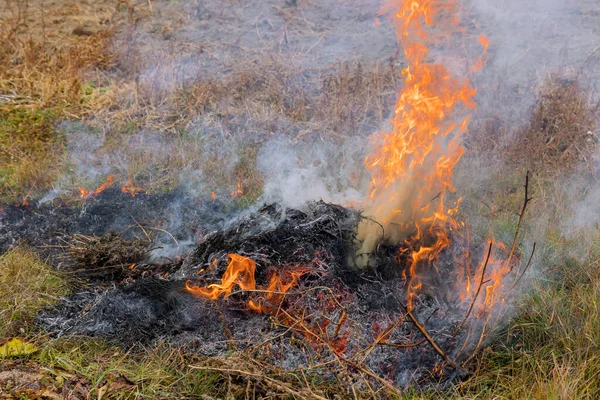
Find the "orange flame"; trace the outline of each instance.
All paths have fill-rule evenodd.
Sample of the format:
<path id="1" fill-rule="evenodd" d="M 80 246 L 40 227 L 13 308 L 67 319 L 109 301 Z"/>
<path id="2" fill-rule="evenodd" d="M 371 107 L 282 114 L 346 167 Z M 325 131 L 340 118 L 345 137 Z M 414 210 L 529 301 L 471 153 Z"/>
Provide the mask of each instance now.
<path id="1" fill-rule="evenodd" d="M 297 271 L 286 271 L 282 273 L 283 277 L 278 276 L 275 272 L 270 277 L 267 287 L 263 289 L 266 293 L 264 299 L 269 305 L 269 307 L 263 305 L 259 302 L 249 301 L 248 306 L 253 310 L 261 313 L 265 313 L 271 309 L 278 306 L 281 302 L 285 293 L 286 293 L 293 287 L 297 285 L 299 279 L 307 270 L 299 270 Z M 285 283 L 286 280 L 289 283 Z"/>
<path id="2" fill-rule="evenodd" d="M 211 284 L 205 287 L 201 287 L 196 285 L 192 285 L 191 281 L 186 282 L 185 289 L 195 296 L 210 300 L 217 300 L 223 295 L 225 299 L 230 295 L 236 285 L 242 290 L 257 291 L 255 276 L 256 265 L 255 261 L 250 258 L 235 254 L 228 254 L 230 261 L 222 277 L 220 284 Z M 260 301 L 252 299 L 248 300 L 248 307 L 252 310 L 263 313 L 267 312 L 271 308 L 277 306 L 281 301 L 285 293 L 289 291 L 292 287 L 296 286 L 300 277 L 307 271 L 299 269 L 295 271 L 284 271 L 280 277 L 275 273 L 271 275 L 269 282 L 266 288 L 260 288 L 259 291 L 264 293 L 263 300 L 267 302 L 269 306 L 262 305 Z M 216 259 L 213 261 L 209 270 L 216 266 Z"/>
<path id="3" fill-rule="evenodd" d="M 135 186 L 132 181 L 132 180 L 131 176 L 128 180 L 127 184 L 122 187 L 121 190 L 123 193 L 127 193 L 134 197 L 145 189 Z"/>
<path id="4" fill-rule="evenodd" d="M 238 197 L 242 196 L 244 192 L 243 191 L 241 181 L 241 179 L 238 179 L 237 184 L 237 189 L 232 191 L 231 194 L 232 197 Z"/>
<path id="5" fill-rule="evenodd" d="M 392 123 L 392 131 L 379 134 L 373 139 L 374 150 L 365 160 L 365 164 L 372 174 L 367 211 L 385 226 L 386 240 L 397 242 L 402 238 L 412 234 L 411 243 L 407 243 L 411 249 L 409 272 L 407 279 L 409 308 L 416 293 L 423 287 L 417 267 L 423 264 L 435 264 L 440 254 L 450 243 L 448 228 L 460 226 L 452 217 L 458 210 L 458 204 L 452 208 L 447 208 L 445 202 L 447 192 L 454 192 L 452 181 L 453 169 L 460 159 L 464 150 L 459 141 L 469 122 L 468 111 L 475 108 L 474 97 L 476 92 L 470 85 L 469 80 L 454 77 L 445 66 L 429 62 L 430 46 L 436 44 L 436 38 L 432 37 L 426 28 L 439 16 L 446 16 L 448 20 L 438 23 L 441 28 L 451 29 L 457 22 L 456 4 L 452 1 L 432 0 L 389 0 L 381 10 L 381 14 L 394 10 L 394 18 L 400 43 L 403 47 L 407 65 L 402 71 L 405 84 L 399 94 Z M 363 244 L 358 254 L 369 254 L 380 239 L 381 230 L 374 230 L 367 222 L 359 227 L 358 240 Z M 490 43 L 483 34 L 478 40 L 486 51 Z M 425 238 L 433 244 L 424 245 Z M 481 57 L 477 64 L 483 64 Z M 452 32 L 442 32 L 441 36 Z"/>
<path id="6" fill-rule="evenodd" d="M 221 284 L 211 284 L 206 287 L 192 286 L 190 281 L 186 282 L 186 290 L 193 294 L 206 299 L 212 300 L 216 300 L 222 295 L 228 297 L 231 293 L 235 285 L 239 286 L 243 290 L 252 290 L 256 289 L 255 273 L 256 265 L 252 259 L 236 254 L 229 254 L 230 262 L 222 277 Z"/>
<path id="7" fill-rule="evenodd" d="M 94 191 L 90 191 L 84 188 L 80 188 L 80 197 L 81 199 L 88 198 L 92 198 L 97 196 L 102 192 L 113 185 L 114 184 L 115 176 L 112 174 L 107 177 L 106 181 L 95 190 Z"/>

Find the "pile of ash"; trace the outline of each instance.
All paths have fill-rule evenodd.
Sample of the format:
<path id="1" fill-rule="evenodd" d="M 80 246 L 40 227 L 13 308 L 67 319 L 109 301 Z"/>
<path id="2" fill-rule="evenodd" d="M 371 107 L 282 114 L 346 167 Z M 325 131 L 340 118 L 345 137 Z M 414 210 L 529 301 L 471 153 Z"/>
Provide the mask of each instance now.
<path id="1" fill-rule="evenodd" d="M 341 263 L 349 250 L 359 218 L 358 212 L 335 205 L 320 202 L 309 204 L 304 211 L 279 208 L 275 205 L 268 205 L 234 220 L 221 229 L 207 234 L 187 257 L 169 262 L 154 263 L 149 259 L 152 243 L 147 242 L 145 251 L 141 239 L 125 239 L 113 233 L 87 240 L 87 246 L 72 241 L 61 256 L 63 267 L 74 273 L 80 289 L 57 307 L 42 314 L 39 319 L 46 329 L 59 335 L 74 334 L 88 334 L 119 338 L 119 342 L 130 344 L 172 336 L 184 331 L 192 331 L 206 342 L 211 340 L 224 341 L 223 330 L 228 325 L 245 326 L 234 323 L 237 318 L 265 320 L 264 316 L 251 313 L 246 309 L 243 293 L 239 293 L 217 303 L 193 297 L 185 288 L 186 282 L 191 279 L 197 284 L 206 285 L 219 281 L 227 267 L 228 254 L 233 253 L 250 258 L 256 262 L 255 279 L 260 286 L 265 285 L 270 275 L 282 267 L 290 265 L 310 265 L 310 272 L 303 277 L 303 285 L 341 286 L 345 278 L 356 275 Z M 246 337 L 256 337 L 256 331 Z"/>
<path id="2" fill-rule="evenodd" d="M 235 350 L 262 364 L 285 370 L 304 368 L 326 378 L 350 375 L 357 385 L 380 385 L 389 382 L 403 386 L 460 375 L 464 370 L 459 364 L 471 355 L 474 344 L 467 329 L 459 329 L 469 305 L 448 295 L 446 280 L 452 279 L 454 259 L 464 250 L 459 239 L 442 254 L 438 267 L 443 272 L 427 282 L 431 286 L 419 293 L 410 312 L 405 304 L 407 296 L 403 260 L 399 256 L 399 247 L 381 246 L 378 252 L 379 267 L 358 272 L 347 265 L 348 255 L 352 253 L 356 229 L 362 217 L 358 211 L 332 204 L 313 202 L 300 209 L 289 209 L 273 204 L 239 215 L 224 223 L 216 218 L 213 209 L 192 208 L 191 223 L 202 229 L 199 241 L 187 254 L 169 258 L 155 257 L 156 245 L 144 216 L 155 212 L 150 199 L 136 198 L 116 207 L 99 201 L 80 209 L 42 208 L 26 211 L 17 219 L 15 209 L 5 213 L 0 238 L 5 245 L 14 239 L 14 227 L 32 223 L 30 243 L 39 246 L 57 243 L 53 232 L 66 231 L 51 258 L 73 281 L 73 293 L 54 307 L 38 314 L 39 327 L 56 336 L 83 335 L 103 337 L 125 346 L 165 341 L 208 356 L 223 356 Z M 233 255 L 253 261 L 256 291 L 236 288 L 227 295 L 207 299 L 190 290 L 191 285 L 204 288 L 217 287 L 224 281 Z M 107 229 L 117 219 L 133 213 L 138 228 L 116 233 Z M 288 271 L 302 271 L 290 287 L 268 287 L 274 275 L 285 277 Z M 106 209 L 107 222 L 90 216 L 90 208 Z M 182 238 L 184 231 L 167 235 L 175 242 Z M 264 304 L 261 310 L 252 309 L 249 304 Z M 91 223 L 83 233 L 76 229 Z M 121 229 L 132 223 L 119 221 Z M 202 215 L 213 215 L 203 222 Z"/>

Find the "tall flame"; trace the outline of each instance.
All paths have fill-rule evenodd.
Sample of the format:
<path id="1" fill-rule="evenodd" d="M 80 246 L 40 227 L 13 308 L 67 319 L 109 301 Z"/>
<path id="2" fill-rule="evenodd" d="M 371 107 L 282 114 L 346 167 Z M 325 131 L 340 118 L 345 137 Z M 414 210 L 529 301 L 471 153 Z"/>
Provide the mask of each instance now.
<path id="1" fill-rule="evenodd" d="M 423 262 L 435 262 L 441 251 L 450 244 L 447 228 L 459 225 L 451 216 L 456 212 L 456 207 L 449 208 L 446 203 L 447 192 L 454 192 L 452 181 L 453 169 L 465 151 L 460 142 L 460 136 L 466 131 L 469 120 L 468 111 L 476 108 L 473 99 L 476 92 L 470 85 L 469 80 L 456 78 L 442 65 L 429 62 L 430 48 L 438 39 L 432 36 L 427 28 L 438 17 L 444 16 L 446 20 L 438 24 L 439 29 L 451 30 L 457 23 L 455 3 L 451 1 L 433 0 L 389 0 L 382 12 L 393 11 L 399 41 L 403 48 L 407 66 L 401 71 L 405 83 L 399 94 L 392 123 L 392 131 L 379 134 L 373 140 L 374 151 L 365 160 L 365 164 L 372 174 L 366 213 L 372 216 L 384 226 L 384 235 L 382 239 L 381 227 L 366 222 L 359 226 L 358 239 L 362 246 L 357 253 L 356 265 L 363 266 L 368 263 L 370 254 L 381 239 L 397 243 L 405 237 L 412 234 L 408 284 L 410 305 L 414 294 L 423 286 L 416 268 Z M 487 49 L 488 41 L 483 35 L 479 41 Z M 449 36 L 447 32 L 441 32 L 439 36 Z"/>

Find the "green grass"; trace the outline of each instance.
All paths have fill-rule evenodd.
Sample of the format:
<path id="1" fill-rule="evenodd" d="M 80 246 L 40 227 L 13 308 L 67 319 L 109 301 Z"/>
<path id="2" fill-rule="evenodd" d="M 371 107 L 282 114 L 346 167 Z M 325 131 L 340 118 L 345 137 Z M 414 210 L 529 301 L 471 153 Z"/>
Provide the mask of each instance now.
<path id="1" fill-rule="evenodd" d="M 29 323 L 34 316 L 41 308 L 55 303 L 60 295 L 65 295 L 68 291 L 62 278 L 54 272 L 33 252 L 22 247 L 18 247 L 5 253 L 0 256 L 0 338 L 30 331 L 31 327 Z"/>
<path id="2" fill-rule="evenodd" d="M 35 356 L 34 361 L 44 367 L 47 375 L 55 380 L 57 376 L 62 385 L 71 388 L 79 382 L 93 398 L 104 392 L 111 398 L 194 398 L 203 394 L 218 393 L 217 383 L 220 377 L 214 373 L 192 369 L 189 365 L 202 362 L 199 358 L 189 354 L 183 354 L 177 349 L 163 344 L 146 351 L 127 351 L 99 340 L 81 338 L 50 341 L 43 346 L 41 351 Z"/>

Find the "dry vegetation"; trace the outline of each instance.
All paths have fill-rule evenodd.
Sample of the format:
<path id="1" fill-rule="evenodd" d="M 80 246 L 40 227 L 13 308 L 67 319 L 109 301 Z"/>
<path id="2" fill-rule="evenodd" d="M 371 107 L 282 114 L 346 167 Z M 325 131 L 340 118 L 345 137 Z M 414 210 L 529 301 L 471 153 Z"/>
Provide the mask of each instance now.
<path id="1" fill-rule="evenodd" d="M 25 329 L 38 310 L 57 301 L 60 295 L 64 295 L 68 292 L 61 278 L 49 269 L 42 260 L 32 252 L 22 248 L 17 248 L 0 256 L 0 308 L 0 338 L 7 338 L 20 332 L 25 333 Z"/>
<path id="2" fill-rule="evenodd" d="M 385 119 L 394 100 L 398 73 L 394 62 L 364 66 L 359 63 L 338 63 L 330 66 L 308 67 L 290 55 L 268 50 L 259 54 L 241 55 L 233 61 L 225 63 L 214 73 L 183 74 L 180 58 L 169 53 L 141 54 L 134 37 L 137 21 L 151 16 L 148 9 L 117 3 L 104 9 L 66 9 L 56 23 L 62 25 L 70 13 L 77 13 L 77 20 L 96 17 L 90 29 L 77 26 L 71 31 L 63 32 L 52 26 L 44 27 L 43 22 L 53 19 L 51 13 L 22 1 L 7 2 L 4 22 L 0 30 L 3 45 L 0 51 L 0 142 L 0 198 L 16 200 L 25 195 L 36 196 L 46 191 L 67 173 L 72 187 L 94 184 L 87 177 L 72 173 L 74 165 L 65 149 L 70 131 L 87 129 L 103 136 L 103 146 L 94 150 L 97 159 L 118 153 L 126 160 L 120 164 L 115 161 L 115 172 L 124 179 L 133 178 L 150 191 L 173 188 L 180 184 L 181 171 L 205 171 L 205 175 L 216 176 L 209 189 L 230 185 L 240 178 L 239 169 L 253 163 L 256 156 L 255 146 L 276 133 L 285 135 L 294 141 L 324 138 L 335 140 L 372 131 Z M 233 151 L 240 154 L 241 166 L 235 165 L 223 174 L 223 168 L 211 168 L 210 165 L 230 164 L 231 154 L 216 154 L 211 143 L 220 143 L 228 140 Z M 139 134 L 157 133 L 162 138 L 156 148 L 122 150 Z M 260 189 L 261 179 L 249 170 L 243 186 L 255 195 Z M 84 125 L 73 125 L 75 121 L 82 121 Z"/>
<path id="3" fill-rule="evenodd" d="M 334 140 L 371 131 L 385 120 L 395 98 L 398 71 L 395 60 L 385 64 L 340 63 L 325 67 L 306 67 L 289 55 L 268 51 L 260 57 L 252 55 L 223 66 L 221 75 L 201 75 L 176 79 L 177 58 L 157 55 L 160 60 L 138 53 L 132 43 L 136 21 L 152 17 L 152 10 L 121 2 L 93 9 L 76 6 L 44 11 L 23 1 L 7 1 L 0 30 L 0 199 L 13 201 L 42 194 L 67 175 L 75 191 L 78 185 L 94 185 L 93 178 L 77 175 L 68 152 L 70 129 L 63 129 L 64 121 L 77 130 L 103 137 L 103 144 L 97 153 L 98 159 L 119 149 L 129 149 L 122 164 L 114 164 L 120 178 L 130 177 L 151 191 L 168 190 L 180 185 L 183 171 L 201 170 L 212 178 L 209 190 L 222 188 L 241 180 L 251 200 L 259 195 L 263 179 L 254 168 L 259 143 L 275 133 L 283 133 L 293 141 L 312 141 L 324 137 Z M 28 358 L 3 361 L 0 370 L 0 394 L 34 398 L 45 393 L 58 396 L 129 398 L 197 398 L 201 395 L 231 398 L 254 398 L 258 396 L 309 398 L 335 396 L 336 390 L 315 378 L 298 375 L 271 377 L 244 367 L 243 360 L 206 361 L 165 346 L 133 354 L 90 339 L 52 340 L 34 333 L 31 317 L 66 291 L 62 281 L 28 250 L 19 248 L 0 256 L 0 344 L 15 334 L 36 343 L 41 350 Z M 536 282 L 521 311 L 497 342 L 483 353 L 477 370 L 471 378 L 444 392 L 406 393 L 407 398 L 598 398 L 600 394 L 600 259 L 598 231 L 587 231 L 567 240 L 556 227 L 544 232 L 543 278 Z M 530 168 L 537 172 L 532 214 L 556 224 L 570 202 L 569 189 L 555 182 L 567 172 L 588 171 L 599 142 L 597 135 L 598 107 L 589 103 L 585 86 L 555 77 L 542 86 L 529 124 L 515 133 L 515 140 L 507 144 L 488 140 L 507 127 L 491 117 L 482 122 L 466 142 L 480 155 L 507 154 L 504 172 L 486 177 L 493 188 L 474 194 L 483 200 L 471 206 L 494 221 L 496 230 L 512 232 L 512 213 L 521 196 L 508 190 L 521 180 L 521 169 Z M 39 384 L 36 389 L 8 385 L 5 371 L 21 371 Z M 237 154 L 235 166 L 223 169 L 231 153 L 216 153 L 209 143 L 220 143 L 226 140 Z M 135 145 L 138 131 L 158 134 L 150 149 Z M 64 31 L 61 17 L 75 14 L 80 16 L 80 22 Z M 583 243 L 588 251 L 574 255 L 567 250 Z M 174 26 L 163 24 L 157 31 L 168 37 Z M 516 173 L 506 174 L 506 164 Z"/>

